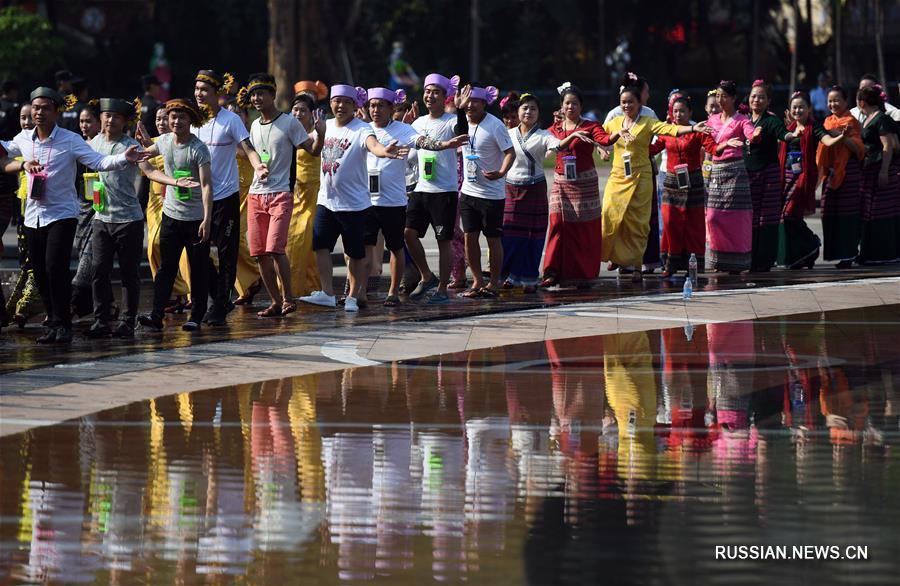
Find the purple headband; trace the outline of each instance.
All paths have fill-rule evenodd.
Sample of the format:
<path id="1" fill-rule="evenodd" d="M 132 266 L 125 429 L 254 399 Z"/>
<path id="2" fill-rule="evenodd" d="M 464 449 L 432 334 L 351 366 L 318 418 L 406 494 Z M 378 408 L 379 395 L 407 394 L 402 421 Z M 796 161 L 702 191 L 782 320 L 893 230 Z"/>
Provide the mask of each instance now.
<path id="1" fill-rule="evenodd" d="M 364 88 L 340 84 L 331 87 L 331 91 L 330 98 L 341 97 L 351 98 L 358 107 L 362 107 L 365 103 L 367 99 L 367 94 Z"/>
<path id="2" fill-rule="evenodd" d="M 435 85 L 442 88 L 449 98 L 456 95 L 460 81 L 460 77 L 456 75 L 449 79 L 441 74 L 433 73 L 426 76 L 423 87 L 427 87 L 429 85 Z"/>
<path id="3" fill-rule="evenodd" d="M 471 87 L 471 98 L 484 100 L 489 105 L 493 103 L 497 98 L 499 94 L 499 90 L 493 86 L 488 86 L 484 88 L 476 87 Z"/>
<path id="4" fill-rule="evenodd" d="M 368 100 L 377 99 L 385 100 L 393 104 L 398 104 L 404 102 L 406 99 L 406 93 L 402 88 L 395 91 L 380 87 L 376 88 L 370 88 L 367 92 Z"/>

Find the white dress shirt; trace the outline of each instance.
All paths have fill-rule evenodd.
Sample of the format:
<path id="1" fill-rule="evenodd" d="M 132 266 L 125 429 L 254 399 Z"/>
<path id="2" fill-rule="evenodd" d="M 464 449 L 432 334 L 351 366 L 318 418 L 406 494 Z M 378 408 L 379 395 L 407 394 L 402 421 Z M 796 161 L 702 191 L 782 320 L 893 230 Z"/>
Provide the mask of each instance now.
<path id="1" fill-rule="evenodd" d="M 37 160 L 42 164 L 47 175 L 43 196 L 39 201 L 28 197 L 26 201 L 25 218 L 25 226 L 29 228 L 42 227 L 59 220 L 78 217 L 80 208 L 75 186 L 77 162 L 97 171 L 108 171 L 122 169 L 128 164 L 124 153 L 105 156 L 93 149 L 80 135 L 55 125 L 47 140 L 38 140 L 37 129 L 30 131 L 23 130 L 10 141 L 1 143 L 11 157 L 21 156 L 26 161 Z"/>

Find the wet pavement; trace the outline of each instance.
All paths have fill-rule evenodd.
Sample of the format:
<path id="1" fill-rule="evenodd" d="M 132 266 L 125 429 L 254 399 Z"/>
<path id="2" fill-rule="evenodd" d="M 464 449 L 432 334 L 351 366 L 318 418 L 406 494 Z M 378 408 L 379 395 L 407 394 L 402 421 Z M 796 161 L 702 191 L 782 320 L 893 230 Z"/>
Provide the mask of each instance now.
<path id="1" fill-rule="evenodd" d="M 83 583 L 422 584 L 434 581 L 503 584 L 678 584 L 713 583 L 889 584 L 900 574 L 900 460 L 900 348 L 896 343 L 900 306 L 886 306 L 512 345 L 159 397 L 0 439 L 0 583 Z M 797 555 L 793 546 L 838 546 L 808 555 L 863 555 L 852 545 L 865 547 L 866 560 L 782 560 L 716 559 L 716 547 L 786 545 L 785 556 Z"/>
<path id="2" fill-rule="evenodd" d="M 596 280 L 591 289 L 561 288 L 529 294 L 517 290 L 504 292 L 499 300 L 452 299 L 450 305 L 430 306 L 420 303 L 406 303 L 391 309 L 380 306 L 387 286 L 387 278 L 381 280 L 381 294 L 375 297 L 372 304 L 357 315 L 349 315 L 344 312 L 301 304 L 297 313 L 278 319 L 259 319 L 255 313 L 269 303 L 260 295 L 253 308 L 239 307 L 229 315 L 227 328 L 205 328 L 199 333 L 181 332 L 179 325 L 188 318 L 186 314 L 168 316 L 164 333 L 141 331 L 131 340 L 115 339 L 94 340 L 83 336 L 93 320 L 89 315 L 74 323 L 75 341 L 68 347 L 36 345 L 33 340 L 43 331 L 36 319 L 22 330 L 13 326 L 0 333 L 0 374 L 58 365 L 62 367 L 111 358 L 133 355 L 136 363 L 153 362 L 153 351 L 183 348 L 214 342 L 236 341 L 288 333 L 300 334 L 343 326 L 385 324 L 407 321 L 428 321 L 459 318 L 575 303 L 612 300 L 637 296 L 680 292 L 684 278 L 665 280 L 656 275 L 647 276 L 643 285 L 632 285 L 628 275 L 618 278 L 604 271 L 604 276 Z M 699 291 L 752 290 L 764 287 L 833 282 L 851 279 L 893 277 L 899 272 L 896 264 L 839 271 L 827 267 L 798 271 L 775 270 L 771 272 L 737 276 L 701 274 Z M 143 305 L 149 304 L 151 289 L 145 285 L 142 297 Z M 0 394 L 17 389 L 4 389 L 0 381 Z M 342 288 L 343 282 L 339 280 L 337 290 Z"/>

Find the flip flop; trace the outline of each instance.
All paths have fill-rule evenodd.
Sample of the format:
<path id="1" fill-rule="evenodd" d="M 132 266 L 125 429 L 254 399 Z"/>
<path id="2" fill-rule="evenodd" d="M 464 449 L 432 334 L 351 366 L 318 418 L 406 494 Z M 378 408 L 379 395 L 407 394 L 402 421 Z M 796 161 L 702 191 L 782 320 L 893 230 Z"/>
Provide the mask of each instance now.
<path id="1" fill-rule="evenodd" d="M 472 288 L 457 294 L 457 297 L 471 299 L 476 299 L 481 297 L 481 290 Z"/>
<path id="2" fill-rule="evenodd" d="M 396 307 L 400 305 L 400 298 L 394 295 L 388 295 L 385 299 L 382 306 L 389 307 Z"/>
<path id="3" fill-rule="evenodd" d="M 499 297 L 499 292 L 492 288 L 484 287 L 479 290 L 479 297 L 486 299 L 495 299 Z"/>

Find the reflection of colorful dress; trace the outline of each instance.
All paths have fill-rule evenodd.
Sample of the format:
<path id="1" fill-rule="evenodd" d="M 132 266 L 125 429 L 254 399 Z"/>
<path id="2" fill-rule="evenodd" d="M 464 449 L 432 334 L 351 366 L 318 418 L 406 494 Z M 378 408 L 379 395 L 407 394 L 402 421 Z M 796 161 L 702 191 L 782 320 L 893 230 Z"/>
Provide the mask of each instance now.
<path id="1" fill-rule="evenodd" d="M 291 221 L 286 249 L 286 253 L 291 262 L 292 280 L 292 291 L 294 295 L 301 296 L 307 295 L 320 288 L 316 258 L 312 248 L 313 226 L 319 189 L 320 157 L 315 157 L 303 149 L 297 149 L 296 168 L 295 202 L 293 206 Z"/>
<path id="2" fill-rule="evenodd" d="M 653 201 L 653 171 L 649 156 L 650 141 L 656 135 L 676 136 L 677 127 L 648 117 L 640 117 L 629 130 L 634 139 L 629 145 L 620 140 L 615 144 L 611 172 L 605 188 L 602 205 L 602 257 L 619 265 L 639 267 L 642 263 L 650 229 L 651 208 Z M 623 116 L 613 119 L 603 126 L 609 135 L 620 131 L 627 118 Z M 631 176 L 626 178 L 622 156 L 627 150 L 631 155 Z"/>

